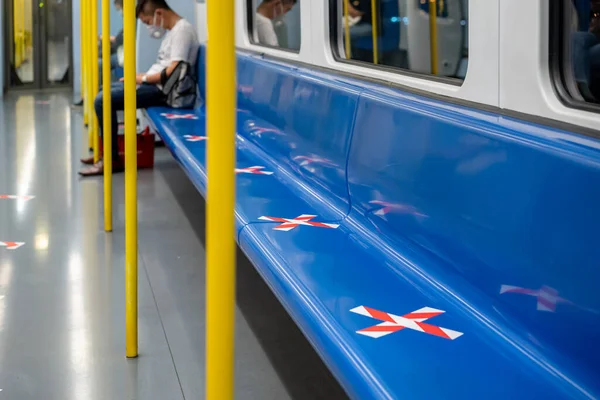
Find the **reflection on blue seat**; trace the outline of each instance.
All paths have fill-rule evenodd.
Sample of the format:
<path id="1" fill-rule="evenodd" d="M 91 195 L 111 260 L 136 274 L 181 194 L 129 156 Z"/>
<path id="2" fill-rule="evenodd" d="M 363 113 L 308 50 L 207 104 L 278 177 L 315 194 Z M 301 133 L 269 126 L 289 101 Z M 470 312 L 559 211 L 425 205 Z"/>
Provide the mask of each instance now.
<path id="1" fill-rule="evenodd" d="M 256 55 L 238 54 L 237 168 L 236 219 L 240 246 L 351 397 L 359 399 L 400 398 L 592 398 L 600 395 L 599 372 L 600 296 L 596 294 L 600 248 L 596 244 L 596 227 L 600 225 L 600 172 L 600 145 L 597 141 L 479 111 L 441 103 L 363 82 L 268 61 Z M 203 107 L 193 111 L 147 110 L 160 135 L 201 193 L 206 196 L 206 119 Z M 204 94 L 204 80 L 199 80 L 200 93 Z M 203 48 L 199 72 L 203 76 Z"/>

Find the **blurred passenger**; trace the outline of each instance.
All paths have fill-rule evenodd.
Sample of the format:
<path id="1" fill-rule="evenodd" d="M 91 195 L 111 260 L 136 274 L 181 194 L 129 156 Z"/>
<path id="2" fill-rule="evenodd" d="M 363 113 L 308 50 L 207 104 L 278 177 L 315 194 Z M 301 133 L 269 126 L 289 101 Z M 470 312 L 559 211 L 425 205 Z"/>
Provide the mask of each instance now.
<path id="1" fill-rule="evenodd" d="M 377 38 L 379 54 L 378 63 L 388 65 L 404 68 L 408 67 L 406 57 L 400 50 L 400 24 L 392 21 L 399 19 L 400 13 L 398 0 L 350 0 L 348 4 L 348 14 L 350 18 L 351 53 L 352 59 L 372 63 L 374 62 L 373 45 L 373 21 L 377 27 Z M 373 14 L 373 4 L 377 11 Z"/>
<path id="2" fill-rule="evenodd" d="M 372 12 L 371 0 L 344 0 L 348 2 L 348 14 L 353 20 L 350 25 L 351 47 L 351 51 L 352 59 L 372 63 L 373 61 L 372 36 Z"/>
<path id="3" fill-rule="evenodd" d="M 592 28 L 592 0 L 572 0 L 573 14 L 575 17 L 573 23 L 573 29 L 571 45 L 571 59 L 573 70 L 573 74 L 576 82 L 577 88 L 583 99 L 588 102 L 597 102 L 597 95 L 592 92 L 591 88 L 596 80 L 600 79 L 600 42 L 597 36 L 591 32 Z M 597 7 L 597 0 L 594 5 Z"/>
<path id="4" fill-rule="evenodd" d="M 121 29 L 115 36 L 111 36 L 110 40 L 111 44 L 111 55 L 110 57 L 111 73 L 119 67 L 118 60 L 118 56 L 117 52 L 119 47 L 123 45 L 123 30 Z M 100 87 L 102 84 L 102 52 L 100 44 L 99 53 L 98 65 L 99 71 L 99 75 L 98 73 Z M 116 10 L 122 18 L 123 0 L 114 0 L 114 6 Z M 74 106 L 83 106 L 83 99 L 80 99 L 78 102 L 74 103 Z M 101 40 L 101 35 L 99 39 Z"/>
<path id="5" fill-rule="evenodd" d="M 353 7 L 350 3 L 348 3 L 348 0 L 344 0 L 347 4 L 348 12 L 348 24 L 349 28 L 351 28 L 361 21 L 363 14 L 364 13 L 360 12 Z M 342 14 L 342 26 L 346 26 L 346 16 Z"/>
<path id="6" fill-rule="evenodd" d="M 119 47 L 123 46 L 123 28 L 115 36 L 111 36 L 110 40 L 111 48 L 110 64 L 111 68 L 111 73 L 119 67 L 118 58 L 118 51 Z M 123 0 L 115 0 L 114 3 L 115 8 L 122 19 L 123 17 Z M 102 58 L 99 59 L 100 83 L 102 82 Z M 101 51 L 99 54 L 101 55 Z"/>
<path id="7" fill-rule="evenodd" d="M 282 32 L 285 24 L 285 15 L 294 7 L 298 0 L 264 0 L 257 8 L 255 23 L 259 43 L 267 46 L 280 47 L 280 41 L 275 29 Z"/>
<path id="8" fill-rule="evenodd" d="M 187 62 L 193 67 L 196 63 L 199 46 L 196 30 L 191 24 L 176 13 L 169 7 L 165 0 L 139 0 L 136 10 L 137 17 L 148 26 L 150 36 L 156 39 L 163 39 L 158 52 L 157 60 L 146 73 L 138 73 L 136 77 L 136 101 L 138 109 L 166 105 L 166 97 L 162 90 L 161 75 L 170 76 L 180 62 Z M 110 86 L 111 100 L 112 127 L 103 127 L 103 95 L 102 90 L 97 96 L 94 104 L 97 117 L 103 134 L 112 134 L 112 149 L 105 149 L 105 155 L 112 156 L 113 172 L 121 172 L 125 168 L 118 154 L 118 136 L 117 111 L 124 110 L 124 87 L 122 80 Z M 83 176 L 103 175 L 103 161 L 99 162 L 79 172 Z M 93 157 L 80 160 L 85 164 L 93 164 Z M 110 132 L 104 132 L 105 128 L 110 129 Z M 111 154 L 106 154 L 112 150 Z"/>

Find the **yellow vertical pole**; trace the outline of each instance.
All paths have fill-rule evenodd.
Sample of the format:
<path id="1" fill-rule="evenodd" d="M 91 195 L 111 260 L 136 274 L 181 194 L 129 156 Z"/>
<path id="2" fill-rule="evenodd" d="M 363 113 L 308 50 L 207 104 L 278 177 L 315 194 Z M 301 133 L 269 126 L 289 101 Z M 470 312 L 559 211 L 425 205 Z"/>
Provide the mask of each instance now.
<path id="1" fill-rule="evenodd" d="M 93 149 L 94 145 L 94 134 L 93 129 L 94 109 L 93 104 L 94 98 L 94 94 L 92 93 L 93 67 L 92 51 L 91 48 L 93 43 L 93 39 L 95 34 L 92 30 L 91 23 L 91 0 L 85 0 L 86 6 L 86 30 L 87 34 L 86 43 L 86 55 L 87 59 L 86 66 L 87 66 L 86 77 L 87 82 L 86 84 L 88 119 L 88 131 L 89 147 Z"/>
<path id="2" fill-rule="evenodd" d="M 138 309 L 137 302 L 138 264 L 137 253 L 138 249 L 137 230 L 137 148 L 136 125 L 136 70 L 135 37 L 136 16 L 135 12 L 136 4 L 135 0 L 124 0 L 124 65 L 125 115 L 125 210 L 126 280 L 126 356 L 130 358 L 138 356 L 138 326 L 137 315 Z"/>
<path id="3" fill-rule="evenodd" d="M 438 55 L 437 32 L 437 0 L 429 0 L 429 20 L 430 42 L 430 52 L 431 72 L 434 76 L 438 74 Z"/>
<path id="4" fill-rule="evenodd" d="M 90 0 L 91 18 L 90 29 L 92 33 L 90 42 L 91 56 L 90 68 L 91 72 L 91 89 L 90 99 L 92 114 L 90 120 L 90 125 L 93 138 L 93 146 L 94 162 L 98 162 L 99 158 L 99 135 L 98 118 L 96 115 L 94 108 L 94 100 L 98 93 L 99 86 L 98 55 L 98 0 Z"/>
<path id="5" fill-rule="evenodd" d="M 81 97 L 84 101 L 83 110 L 84 125 L 88 123 L 88 113 L 86 105 L 87 104 L 86 95 L 86 56 L 85 58 L 86 50 L 86 25 L 85 13 L 86 7 L 84 1 L 80 1 L 80 47 L 81 83 L 80 82 Z"/>
<path id="6" fill-rule="evenodd" d="M 234 349 L 235 270 L 234 214 L 235 192 L 235 134 L 236 80 L 234 26 L 234 0 L 211 1 L 208 5 L 208 35 L 210 39 L 207 57 L 207 128 L 209 140 L 207 159 L 208 180 L 207 217 L 207 260 L 206 297 L 207 304 L 206 353 L 206 400 L 233 400 Z"/>
<path id="7" fill-rule="evenodd" d="M 89 21 L 88 14 L 89 16 L 89 6 L 88 4 L 89 0 L 81 0 L 81 6 L 83 11 L 82 30 L 82 42 L 83 70 L 84 86 L 83 84 L 84 107 L 85 112 L 84 115 L 84 123 L 89 126 L 89 107 L 90 109 L 89 88 L 88 86 L 89 82 Z M 89 148 L 92 148 L 92 136 L 88 128 L 88 136 Z"/>
<path id="8" fill-rule="evenodd" d="M 15 51 L 15 67 L 17 68 L 21 65 L 24 60 L 25 56 L 24 51 L 24 41 L 25 37 L 24 33 L 25 31 L 23 18 L 21 17 L 20 13 L 23 13 L 23 5 L 16 0 L 13 0 L 13 18 L 14 22 L 13 33 L 13 43 Z"/>
<path id="9" fill-rule="evenodd" d="M 343 8 L 345 24 L 345 49 L 346 59 L 350 59 L 352 58 L 351 51 L 351 40 L 350 35 L 349 16 L 349 12 L 348 1 L 350 0 L 343 0 Z"/>
<path id="10" fill-rule="evenodd" d="M 104 217 L 105 231 L 108 232 L 112 231 L 112 137 L 110 130 L 111 124 L 111 102 L 110 91 L 111 81 L 110 50 L 110 4 L 111 0 L 102 0 L 102 50 L 103 114 L 103 122 L 104 130 L 103 134 L 104 164 Z"/>
<path id="11" fill-rule="evenodd" d="M 378 65 L 379 61 L 378 40 L 378 27 L 377 20 L 378 22 L 377 7 L 377 0 L 371 0 L 372 28 L 372 32 L 373 54 L 373 63 Z"/>

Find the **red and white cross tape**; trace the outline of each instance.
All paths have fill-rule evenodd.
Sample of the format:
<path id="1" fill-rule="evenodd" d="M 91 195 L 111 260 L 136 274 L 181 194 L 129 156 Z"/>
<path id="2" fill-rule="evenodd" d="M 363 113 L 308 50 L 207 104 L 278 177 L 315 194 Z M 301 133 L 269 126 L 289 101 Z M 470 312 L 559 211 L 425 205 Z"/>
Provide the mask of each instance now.
<path id="1" fill-rule="evenodd" d="M 25 244 L 24 242 L 10 242 L 0 241 L 0 247 L 4 247 L 8 250 L 13 250 L 17 249 Z"/>
<path id="2" fill-rule="evenodd" d="M 207 140 L 209 138 L 206 136 L 188 135 L 186 135 L 182 136 L 186 139 L 186 141 L 192 142 L 196 142 L 203 141 Z"/>
<path id="3" fill-rule="evenodd" d="M 181 114 L 165 113 L 161 113 L 160 115 L 168 119 L 192 119 L 194 120 L 199 118 L 196 115 L 192 114 Z"/>
<path id="4" fill-rule="evenodd" d="M 259 217 L 260 220 L 275 222 L 279 222 L 282 224 L 275 227 L 274 230 L 283 231 L 289 231 L 301 225 L 306 226 L 335 229 L 339 227 L 339 224 L 324 223 L 320 222 L 316 222 L 310 221 L 317 216 L 315 215 L 301 215 L 297 217 L 292 219 L 264 216 Z"/>
<path id="5" fill-rule="evenodd" d="M 27 201 L 28 201 L 34 198 L 36 196 L 22 195 L 0 195 L 0 199 L 18 200 Z"/>
<path id="6" fill-rule="evenodd" d="M 357 333 L 374 338 L 379 338 L 407 328 L 413 330 L 448 339 L 453 340 L 463 335 L 463 333 L 453 330 L 425 323 L 423 321 L 427 320 L 443 313 L 444 311 L 428 307 L 424 307 L 408 314 L 400 316 L 384 312 L 363 306 L 359 306 L 350 310 L 352 312 L 378 320 L 383 322 L 373 326 L 356 331 Z"/>
<path id="7" fill-rule="evenodd" d="M 266 167 L 262 166 L 251 166 L 253 167 L 241 168 L 236 168 L 235 170 L 236 174 L 242 173 L 247 174 L 270 175 L 274 173 L 270 171 L 266 171 L 262 170 Z"/>

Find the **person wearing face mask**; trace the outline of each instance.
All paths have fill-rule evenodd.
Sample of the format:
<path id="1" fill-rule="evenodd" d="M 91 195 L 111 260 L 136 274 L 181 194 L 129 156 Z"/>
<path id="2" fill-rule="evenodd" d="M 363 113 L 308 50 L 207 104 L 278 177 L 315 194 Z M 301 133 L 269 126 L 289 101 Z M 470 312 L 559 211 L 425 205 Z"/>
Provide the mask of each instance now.
<path id="1" fill-rule="evenodd" d="M 137 85 L 136 94 L 137 108 L 146 108 L 166 105 L 166 95 L 162 92 L 161 81 L 161 75 L 170 76 L 180 62 L 187 62 L 194 70 L 199 48 L 199 41 L 194 27 L 169 7 L 165 0 L 139 0 L 136 9 L 136 15 L 147 26 L 151 37 L 162 40 L 156 61 L 146 73 L 137 73 L 136 80 Z M 117 140 L 118 136 L 117 111 L 124 110 L 124 87 L 122 81 L 111 85 L 111 100 L 112 126 L 105 128 L 111 130 L 106 134 L 112 134 L 112 150 L 113 172 L 123 172 L 124 166 L 118 154 Z M 83 176 L 103 175 L 103 161 L 99 162 L 79 172 Z M 101 130 L 105 131 L 102 125 L 103 107 L 102 90 L 97 96 L 94 104 Z M 80 160 L 85 164 L 93 164 L 93 157 Z M 107 151 L 105 156 L 110 156 Z"/>
<path id="2" fill-rule="evenodd" d="M 285 16 L 296 4 L 297 0 L 263 0 L 263 2 L 258 6 L 255 19 L 256 30 L 259 44 L 276 47 L 287 46 L 287 32 L 284 20 Z"/>

